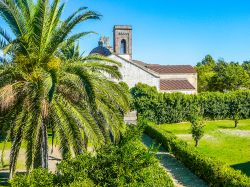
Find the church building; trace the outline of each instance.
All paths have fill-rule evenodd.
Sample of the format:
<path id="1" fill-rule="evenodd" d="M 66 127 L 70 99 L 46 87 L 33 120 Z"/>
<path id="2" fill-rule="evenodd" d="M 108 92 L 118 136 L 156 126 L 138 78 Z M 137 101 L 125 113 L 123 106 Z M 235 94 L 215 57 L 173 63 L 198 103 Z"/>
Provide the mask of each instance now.
<path id="1" fill-rule="evenodd" d="M 109 42 L 109 38 L 105 37 L 101 37 L 99 42 L 99 46 L 95 48 L 91 51 L 91 54 L 100 54 L 106 56 L 119 62 L 122 64 L 120 71 L 122 75 L 122 81 L 126 82 L 130 88 L 134 87 L 138 82 L 146 84 L 150 86 L 154 86 L 161 92 L 179 92 L 187 94 L 193 94 L 197 93 L 197 74 L 194 68 L 190 65 L 169 65 L 149 64 L 138 60 L 134 60 L 132 54 L 132 27 L 127 25 L 116 25 L 113 29 L 113 47 L 111 47 Z"/>

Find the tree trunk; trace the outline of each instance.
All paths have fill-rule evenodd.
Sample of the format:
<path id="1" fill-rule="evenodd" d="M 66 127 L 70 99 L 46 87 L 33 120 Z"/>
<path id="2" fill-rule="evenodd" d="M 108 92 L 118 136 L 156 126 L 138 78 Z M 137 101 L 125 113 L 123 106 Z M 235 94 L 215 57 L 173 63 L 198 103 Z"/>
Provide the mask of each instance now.
<path id="1" fill-rule="evenodd" d="M 238 120 L 235 120 L 235 128 L 239 127 L 238 126 Z"/>
<path id="2" fill-rule="evenodd" d="M 198 140 L 195 140 L 195 147 L 198 147 Z"/>
<path id="3" fill-rule="evenodd" d="M 47 169 L 48 167 L 48 140 L 47 127 L 45 123 L 43 122 L 42 121 L 41 131 L 42 135 L 41 148 L 41 167 Z"/>

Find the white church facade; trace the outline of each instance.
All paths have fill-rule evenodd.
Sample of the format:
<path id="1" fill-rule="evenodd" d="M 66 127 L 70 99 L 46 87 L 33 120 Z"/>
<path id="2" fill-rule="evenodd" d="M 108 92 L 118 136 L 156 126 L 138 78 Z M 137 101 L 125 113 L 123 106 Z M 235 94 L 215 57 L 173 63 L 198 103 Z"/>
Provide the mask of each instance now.
<path id="1" fill-rule="evenodd" d="M 192 66 L 188 65 L 170 65 L 148 64 L 137 60 L 133 60 L 132 55 L 132 27 L 125 25 L 118 25 L 114 26 L 113 33 L 113 49 L 109 44 L 109 39 L 104 37 L 99 40 L 99 46 L 92 50 L 91 54 L 97 53 L 106 56 L 119 62 L 122 64 L 120 71 L 122 75 L 122 81 L 126 82 L 130 88 L 134 87 L 138 83 L 142 83 L 147 84 L 150 86 L 155 86 L 159 92 L 179 92 L 187 94 L 193 94 L 197 93 L 197 74 L 195 70 Z"/>

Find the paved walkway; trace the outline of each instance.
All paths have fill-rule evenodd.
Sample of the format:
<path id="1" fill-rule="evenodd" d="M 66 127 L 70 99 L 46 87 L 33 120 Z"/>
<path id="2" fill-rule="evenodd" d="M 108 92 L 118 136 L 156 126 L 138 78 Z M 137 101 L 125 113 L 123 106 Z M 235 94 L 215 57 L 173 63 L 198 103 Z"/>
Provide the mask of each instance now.
<path id="1" fill-rule="evenodd" d="M 204 182 L 195 175 L 180 162 L 172 155 L 167 152 L 166 151 L 161 145 L 159 148 L 159 153 L 158 151 L 157 156 L 160 161 L 162 165 L 173 179 L 174 183 L 176 187 L 209 187 Z M 155 140 L 152 139 L 148 136 L 144 134 L 143 137 L 143 143 L 148 147 L 149 147 L 154 144 L 154 145 L 158 145 L 153 141 Z"/>

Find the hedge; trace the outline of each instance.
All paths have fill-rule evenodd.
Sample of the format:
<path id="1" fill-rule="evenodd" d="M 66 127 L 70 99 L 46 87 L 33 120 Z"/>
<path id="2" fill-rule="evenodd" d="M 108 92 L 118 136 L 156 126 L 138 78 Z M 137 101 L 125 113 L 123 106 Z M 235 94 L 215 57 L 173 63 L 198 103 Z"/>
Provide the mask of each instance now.
<path id="1" fill-rule="evenodd" d="M 158 93 L 155 87 L 151 87 L 140 83 L 130 90 L 133 97 L 133 107 L 137 110 L 138 114 L 144 118 L 154 122 L 158 124 L 167 123 L 176 123 L 184 121 L 188 121 L 188 119 L 191 113 L 198 113 L 205 118 L 211 120 L 234 119 L 237 115 L 237 118 L 242 119 L 246 119 L 250 118 L 250 91 L 248 90 L 228 92 L 227 93 L 209 92 L 202 93 L 194 95 L 188 95 L 180 93 Z"/>
<path id="2" fill-rule="evenodd" d="M 240 187 L 238 186 L 245 187 L 250 187 L 250 178 L 246 176 L 240 171 L 235 170 L 228 165 L 214 159 L 208 157 L 201 154 L 196 150 L 192 147 L 187 144 L 186 142 L 179 139 L 173 134 L 157 128 L 158 125 L 146 123 L 148 124 L 145 129 L 146 134 L 155 139 L 164 146 L 164 148 L 174 154 L 177 159 L 179 160 L 188 168 L 195 174 L 209 184 L 209 186 L 217 186 Z"/>

